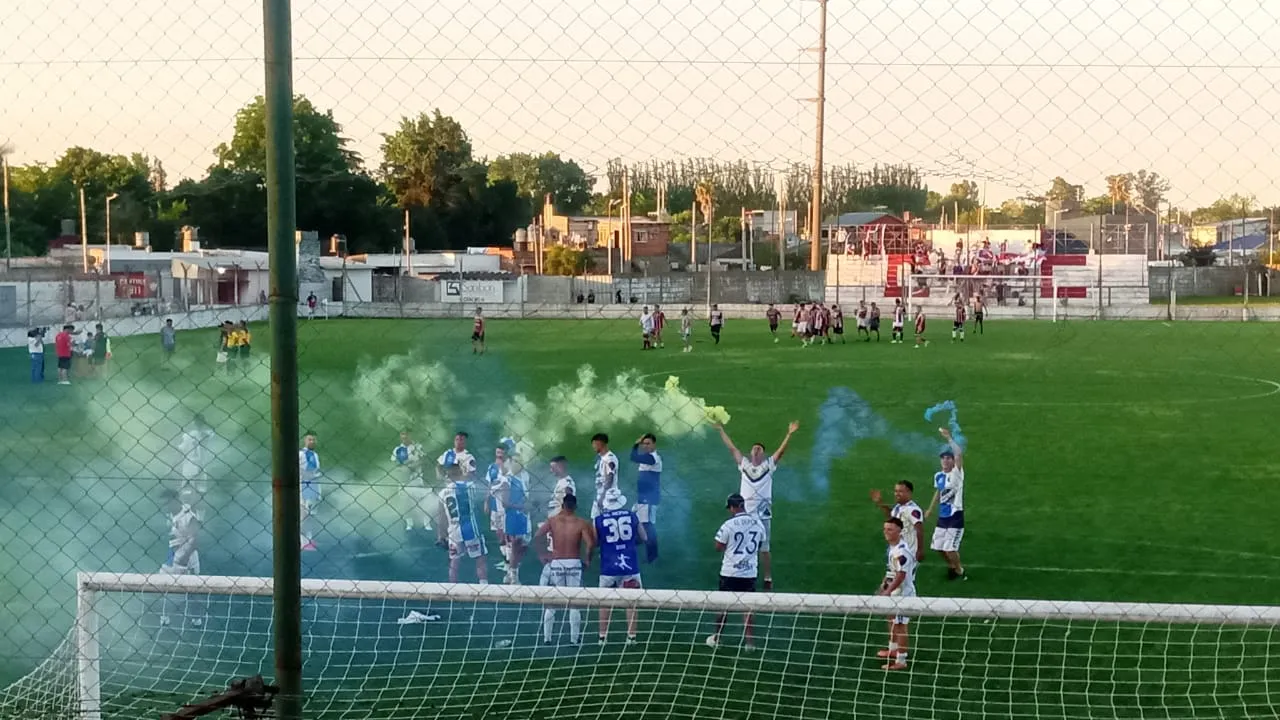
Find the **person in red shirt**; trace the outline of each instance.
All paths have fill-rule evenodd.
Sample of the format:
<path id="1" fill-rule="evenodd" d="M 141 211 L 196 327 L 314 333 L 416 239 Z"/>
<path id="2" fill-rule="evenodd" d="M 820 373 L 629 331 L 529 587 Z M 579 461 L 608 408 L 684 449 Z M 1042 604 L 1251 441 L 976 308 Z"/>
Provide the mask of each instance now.
<path id="1" fill-rule="evenodd" d="M 74 325 L 64 325 L 62 329 L 55 337 L 55 350 L 57 358 L 58 378 L 58 385 L 70 385 L 69 377 L 73 358 L 73 341 Z"/>
<path id="2" fill-rule="evenodd" d="M 915 347 L 919 348 L 923 345 L 927 346 L 929 341 L 925 338 L 926 320 L 924 312 L 922 307 L 917 307 L 914 321 L 915 341 Z"/>
<path id="3" fill-rule="evenodd" d="M 654 335 L 652 339 L 653 344 L 659 348 L 663 348 L 664 344 L 662 340 L 662 334 L 665 323 L 665 313 L 661 310 L 660 306 L 655 304 L 653 313 L 654 331 Z"/>
<path id="4" fill-rule="evenodd" d="M 472 339 L 473 349 L 473 354 L 484 354 L 485 350 L 485 320 L 483 317 L 481 308 L 477 307 L 474 315 Z"/>
<path id="5" fill-rule="evenodd" d="M 780 311 L 771 303 L 766 310 L 766 315 L 769 325 L 770 332 L 773 337 L 775 343 L 779 342 L 777 335 L 778 327 L 781 315 Z M 793 334 L 794 336 L 794 327 Z"/>

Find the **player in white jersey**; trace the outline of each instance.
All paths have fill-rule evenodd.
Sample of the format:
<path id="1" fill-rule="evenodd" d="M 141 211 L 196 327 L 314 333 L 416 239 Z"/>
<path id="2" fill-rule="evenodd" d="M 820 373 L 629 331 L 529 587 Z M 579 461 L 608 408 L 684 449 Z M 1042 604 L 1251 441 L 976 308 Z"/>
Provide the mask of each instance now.
<path id="1" fill-rule="evenodd" d="M 203 493 L 207 491 L 208 477 L 208 466 L 211 456 L 209 444 L 215 433 L 201 415 L 196 414 L 190 425 L 183 431 L 178 448 L 182 456 L 181 469 L 183 480 L 182 492 L 193 489 L 198 492 Z"/>
<path id="2" fill-rule="evenodd" d="M 718 430 L 725 445 L 729 449 L 740 472 L 740 485 L 739 494 L 744 498 L 747 512 L 757 516 L 765 530 L 765 535 L 759 550 L 763 576 L 763 590 L 772 590 L 773 584 L 771 573 L 771 531 L 773 488 L 773 475 L 788 446 L 790 439 L 799 428 L 799 421 L 792 421 L 783 440 L 772 455 L 767 455 L 763 444 L 755 443 L 751 446 L 749 455 L 743 456 L 721 424 L 712 425 Z"/>
<path id="3" fill-rule="evenodd" d="M 299 452 L 299 461 L 301 514 L 300 521 L 302 550 L 316 550 L 312 534 L 308 528 L 308 524 L 314 505 L 322 499 L 320 483 L 321 466 L 319 456 L 315 449 L 317 439 L 315 433 L 307 433 L 303 440 L 303 446 Z"/>
<path id="4" fill-rule="evenodd" d="M 551 474 L 554 480 L 548 507 L 554 506 L 557 512 L 566 494 L 577 495 L 576 483 L 567 471 L 567 459 L 563 456 L 556 456 L 551 459 L 549 465 Z"/>
<path id="5" fill-rule="evenodd" d="M 169 536 L 166 560 L 160 569 L 160 573 L 172 575 L 195 575 L 200 573 L 200 558 L 198 550 L 199 518 L 191 504 L 194 500 L 193 495 L 181 495 L 171 492 L 165 494 L 165 506 L 169 521 Z M 169 599 L 167 594 L 162 600 L 160 623 L 164 626 L 169 625 L 168 605 Z M 199 617 L 192 617 L 189 624 L 198 627 L 203 623 Z M 189 605 L 183 611 L 183 615 L 192 615 Z"/>
<path id="6" fill-rule="evenodd" d="M 592 447 L 596 454 L 595 471 L 595 497 L 591 510 L 591 516 L 593 520 L 603 512 L 603 498 L 608 489 L 617 488 L 618 457 L 609 450 L 609 436 L 604 433 L 596 433 L 591 440 Z"/>
<path id="7" fill-rule="evenodd" d="M 891 344 L 901 344 L 904 340 L 905 315 L 906 310 L 902 302 L 901 298 L 896 298 L 893 313 L 891 340 Z"/>
<path id="8" fill-rule="evenodd" d="M 915 555 L 902 537 L 904 523 L 896 518 L 888 518 L 883 525 L 883 532 L 887 545 L 885 577 L 877 591 L 877 595 L 892 597 L 914 597 L 916 593 L 914 581 L 917 563 Z M 908 617 L 897 615 L 889 619 L 889 647 L 878 652 L 878 657 L 886 660 L 886 664 L 881 667 L 886 670 L 906 670 L 908 657 Z"/>
<path id="9" fill-rule="evenodd" d="M 718 586 L 719 591 L 741 593 L 754 592 L 759 571 L 760 552 L 767 539 L 767 531 L 757 516 L 746 509 L 746 501 L 740 493 L 733 493 L 727 497 L 726 507 L 731 517 L 723 523 L 715 535 L 715 548 L 723 553 Z M 728 613 L 720 613 L 717 618 L 714 632 L 704 640 L 712 648 L 720 646 L 721 636 Z M 754 649 L 752 617 L 749 612 L 744 614 L 744 648 L 748 650 Z"/>
<path id="10" fill-rule="evenodd" d="M 890 506 L 882 502 L 882 493 L 878 490 L 872 490 L 870 496 L 873 503 L 882 511 L 886 520 L 895 518 L 903 522 L 903 539 L 910 549 L 917 563 L 922 562 L 924 558 L 925 543 L 923 539 L 924 511 L 913 499 L 913 483 L 904 480 L 897 483 L 894 488 L 894 505 Z"/>
<path id="11" fill-rule="evenodd" d="M 445 468 L 446 484 L 439 494 L 440 513 L 446 519 L 449 557 L 449 582 L 458 583 L 459 565 L 464 554 L 475 561 L 478 584 L 487 584 L 486 548 L 483 535 L 474 515 L 470 491 L 470 484 L 465 481 L 465 470 L 458 464 L 446 464 Z"/>
<path id="12" fill-rule="evenodd" d="M 650 312 L 648 307 L 645 306 L 640 317 L 640 325 L 642 332 L 642 349 L 646 350 L 656 346 L 653 341 L 655 330 L 655 318 L 654 314 Z"/>
<path id="13" fill-rule="evenodd" d="M 931 549 L 940 553 L 947 563 L 951 580 L 967 580 L 959 552 L 964 530 L 964 451 L 946 428 L 940 428 L 939 432 L 949 446 L 940 453 L 940 471 L 934 474 L 935 493 L 924 518 L 929 517 L 936 508 L 938 512 L 937 521 L 931 543 Z"/>
<path id="14" fill-rule="evenodd" d="M 437 461 L 436 471 L 438 482 L 442 488 L 452 482 L 449 477 L 461 477 L 458 481 L 470 484 L 474 481 L 477 467 L 475 458 L 467 449 L 468 433 L 461 431 L 455 433 L 452 446 L 440 455 Z M 448 541 L 446 535 L 447 518 L 438 515 L 436 523 L 437 547 L 448 548 Z"/>
<path id="15" fill-rule="evenodd" d="M 404 500 L 405 505 L 404 518 L 406 531 L 414 531 L 416 519 L 424 530 L 430 530 L 435 512 L 430 502 L 431 492 L 427 485 L 425 475 L 425 455 L 421 445 L 413 441 L 409 432 L 400 432 L 399 443 L 392 451 L 391 460 L 401 470 L 405 489 Z"/>
<path id="16" fill-rule="evenodd" d="M 692 338 L 693 318 L 688 308 L 684 308 L 681 313 L 681 336 L 683 343 L 683 352 L 692 352 Z"/>

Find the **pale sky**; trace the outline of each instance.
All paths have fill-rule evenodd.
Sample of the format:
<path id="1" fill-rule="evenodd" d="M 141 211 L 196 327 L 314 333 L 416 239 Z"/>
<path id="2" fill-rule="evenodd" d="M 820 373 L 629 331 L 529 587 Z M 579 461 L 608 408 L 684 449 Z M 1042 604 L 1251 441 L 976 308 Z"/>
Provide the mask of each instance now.
<path id="1" fill-rule="evenodd" d="M 1106 174 L 1150 168 L 1173 181 L 1172 202 L 1193 207 L 1237 191 L 1280 203 L 1280 0 L 831 0 L 828 35 L 826 159 L 828 163 L 911 163 L 925 171 L 934 190 L 964 176 L 986 184 L 989 204 L 1026 191 L 1042 191 L 1057 174 L 1101 195 Z M 810 0 L 294 0 L 295 90 L 334 112 L 358 152 L 376 166 L 381 132 L 393 130 L 400 116 L 438 108 L 461 121 L 482 157 L 515 151 L 557 151 L 599 174 L 609 156 L 631 161 L 709 157 L 782 166 L 813 157 L 816 65 L 818 2 Z M 180 4 L 146 0 L 8 0 L 13 9 L 0 16 L 0 138 L 16 147 L 13 162 L 52 161 L 64 147 L 79 144 L 110 152 L 145 152 L 163 159 L 171 177 L 200 174 L 212 161 L 212 147 L 230 136 L 234 113 L 264 86 L 261 0 L 194 0 Z"/>

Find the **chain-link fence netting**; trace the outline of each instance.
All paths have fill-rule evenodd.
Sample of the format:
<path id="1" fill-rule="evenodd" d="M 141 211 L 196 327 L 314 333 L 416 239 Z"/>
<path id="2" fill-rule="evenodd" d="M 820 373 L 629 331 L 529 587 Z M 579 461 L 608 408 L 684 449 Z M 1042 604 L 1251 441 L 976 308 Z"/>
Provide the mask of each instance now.
<path id="1" fill-rule="evenodd" d="M 273 547 L 301 547 L 303 660 L 308 717 L 819 717 L 886 712 L 944 718 L 1271 717 L 1280 700 L 1274 616 L 1256 608 L 1195 614 L 1185 604 L 1267 605 L 1280 595 L 1280 539 L 1264 509 L 1280 503 L 1270 449 L 1280 378 L 1274 369 L 1273 295 L 1280 136 L 1280 5 L 1254 2 L 965 2 L 402 0 L 297 2 L 292 9 L 297 343 L 278 343 L 269 319 L 273 268 L 268 248 L 268 111 L 262 3 L 21 0 L 0 14 L 0 149 L 4 162 L 4 264 L 0 279 L 0 628 L 0 717 L 136 717 L 174 711 L 259 672 L 273 680 Z M 292 378 L 271 374 L 271 352 L 297 357 L 298 436 L 284 454 L 302 478 L 301 537 L 272 537 L 272 391 L 292 392 Z M 1184 604 L 1175 613 L 1019 615 L 945 604 L 966 597 Z M 618 610 L 605 646 L 598 597 L 578 596 L 579 616 L 522 587 L 508 603 L 475 589 L 389 585 L 483 580 L 495 585 L 601 584 Z M 884 623 L 876 603 L 845 606 L 825 595 L 913 594 L 933 601 L 914 623 Z M 744 592 L 749 586 L 782 594 L 759 607 L 663 590 Z M 737 614 L 720 637 L 718 613 L 756 609 L 752 653 Z M 618 599 L 640 582 L 648 594 L 636 628 Z"/>

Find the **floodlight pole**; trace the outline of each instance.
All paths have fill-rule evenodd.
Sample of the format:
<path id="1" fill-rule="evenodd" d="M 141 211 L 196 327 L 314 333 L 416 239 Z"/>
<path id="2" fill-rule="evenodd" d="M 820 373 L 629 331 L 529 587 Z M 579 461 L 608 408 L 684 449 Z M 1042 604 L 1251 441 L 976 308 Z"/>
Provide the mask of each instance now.
<path id="1" fill-rule="evenodd" d="M 276 682 L 280 690 L 277 717 L 281 720 L 302 720 L 302 678 L 300 500 L 300 476 L 296 452 L 299 435 L 299 411 L 297 345 L 298 264 L 296 244 L 296 177 L 293 141 L 293 96 L 291 0 L 263 0 L 264 20 L 266 136 L 266 182 L 270 296 L 271 366 L 273 557 L 273 621 Z"/>
<path id="2" fill-rule="evenodd" d="M 815 272 L 821 269 L 821 226 L 823 191 L 823 161 L 825 114 L 825 69 L 827 46 L 827 18 L 828 0 L 818 0 L 820 7 L 820 24 L 818 52 L 818 78 L 816 102 L 816 124 L 814 166 L 813 171 L 811 212 L 809 225 L 811 236 L 810 261 L 810 270 Z"/>

